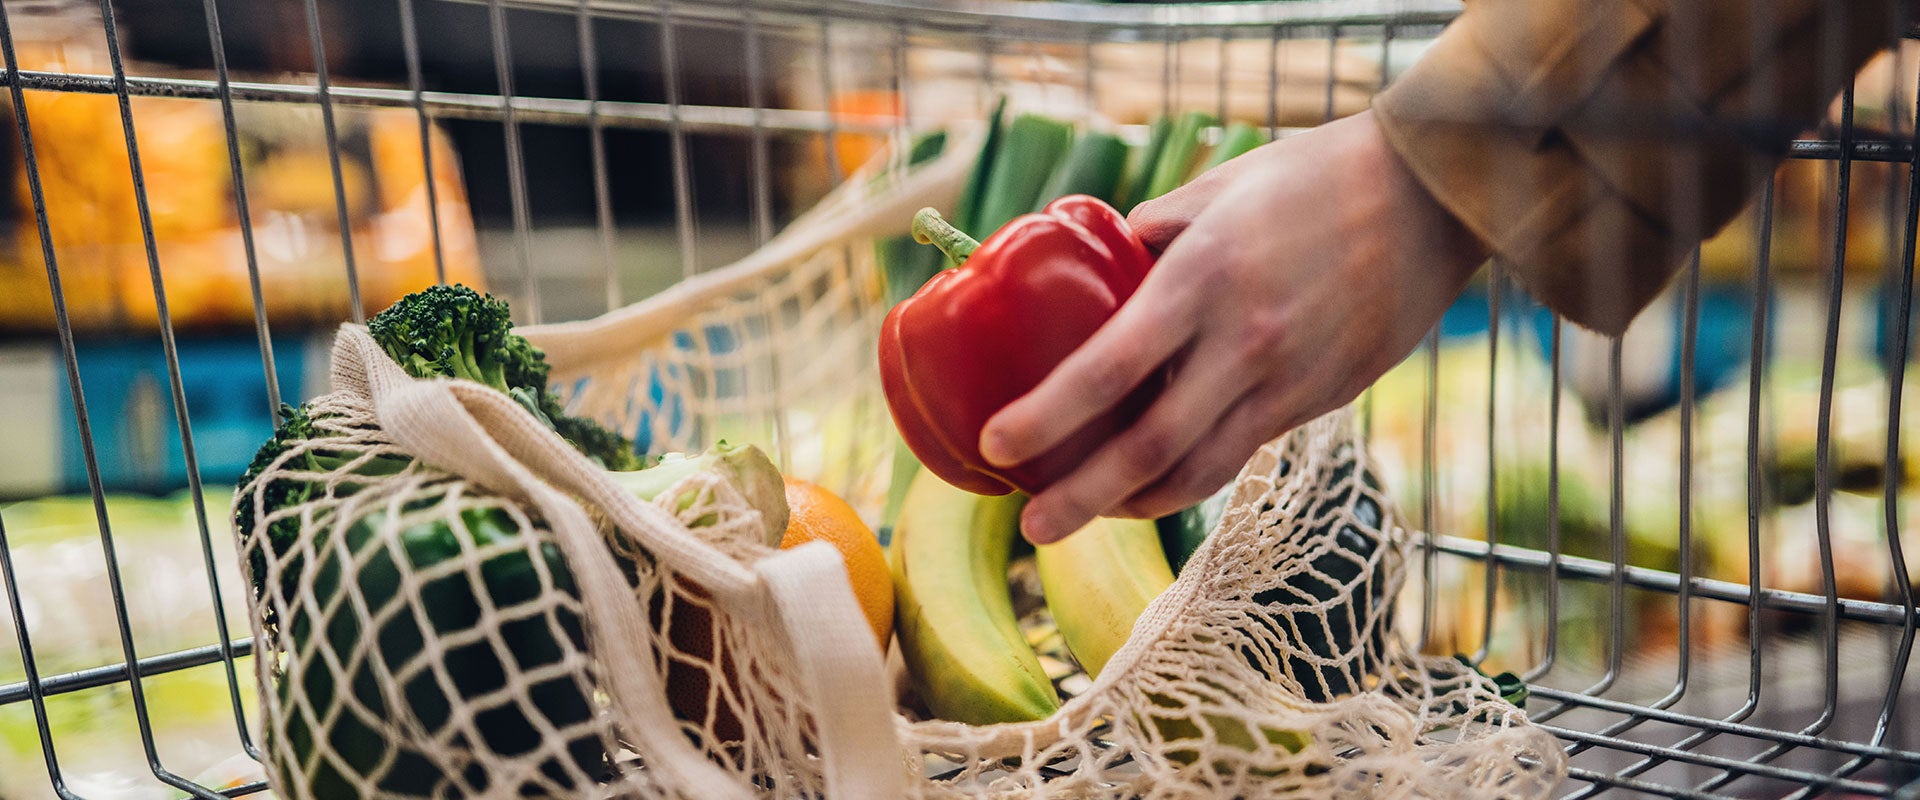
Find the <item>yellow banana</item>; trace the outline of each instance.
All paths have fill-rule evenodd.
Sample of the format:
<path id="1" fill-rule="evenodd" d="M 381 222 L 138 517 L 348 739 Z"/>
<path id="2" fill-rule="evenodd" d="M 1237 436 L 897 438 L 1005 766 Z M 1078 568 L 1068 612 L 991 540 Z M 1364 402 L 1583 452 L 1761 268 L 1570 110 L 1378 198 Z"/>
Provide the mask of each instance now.
<path id="1" fill-rule="evenodd" d="M 1070 651 L 1091 676 L 1096 677 L 1129 637 L 1135 621 L 1151 601 L 1171 586 L 1175 579 L 1164 552 L 1154 521 L 1098 518 L 1062 541 L 1036 547 L 1036 564 L 1048 606 Z"/>
<path id="2" fill-rule="evenodd" d="M 943 719 L 979 724 L 1043 719 L 1057 709 L 1059 701 L 1034 652 L 1021 632 L 1012 605 L 1006 572 L 1024 498 L 1017 494 L 1001 497 L 981 497 L 949 485 L 926 469 L 915 476 L 896 522 L 889 554 L 896 596 L 896 624 L 901 654 L 914 683 L 932 713 Z"/>
<path id="3" fill-rule="evenodd" d="M 1036 561 L 1047 604 L 1070 651 L 1091 676 L 1097 676 L 1127 640 L 1138 617 L 1175 579 L 1153 521 L 1100 518 L 1057 543 L 1036 547 Z M 1254 726 L 1232 716 L 1202 712 L 1201 716 L 1219 744 L 1254 754 L 1270 744 L 1297 754 L 1311 739 L 1307 732 Z M 1182 703 L 1154 693 L 1148 699 L 1174 716 L 1144 715 L 1138 722 L 1152 724 L 1168 747 L 1166 756 L 1177 763 L 1192 764 L 1197 758 L 1205 733 L 1179 710 Z M 1279 771 L 1255 769 L 1255 774 L 1278 775 Z M 1180 745 L 1190 741 L 1195 743 L 1191 748 Z"/>

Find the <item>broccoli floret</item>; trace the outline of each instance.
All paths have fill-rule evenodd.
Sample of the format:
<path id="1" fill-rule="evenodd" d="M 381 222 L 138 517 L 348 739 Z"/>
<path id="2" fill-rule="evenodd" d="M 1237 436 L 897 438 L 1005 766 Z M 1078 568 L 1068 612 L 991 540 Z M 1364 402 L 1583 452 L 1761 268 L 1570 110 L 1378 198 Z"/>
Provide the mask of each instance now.
<path id="1" fill-rule="evenodd" d="M 611 471 L 630 471 L 645 465 L 627 438 L 588 419 L 568 416 L 547 385 L 549 369 L 542 352 L 512 330 L 508 304 L 462 285 L 441 285 L 410 294 L 369 321 L 369 331 L 378 344 L 408 373 L 416 377 L 443 376 L 477 381 L 507 394 L 583 453 Z"/>
<path id="2" fill-rule="evenodd" d="M 641 469 L 648 465 L 644 459 L 636 453 L 630 440 L 591 420 L 562 414 L 551 418 L 551 424 L 559 434 L 581 452 L 599 461 L 608 470 L 621 472 Z"/>

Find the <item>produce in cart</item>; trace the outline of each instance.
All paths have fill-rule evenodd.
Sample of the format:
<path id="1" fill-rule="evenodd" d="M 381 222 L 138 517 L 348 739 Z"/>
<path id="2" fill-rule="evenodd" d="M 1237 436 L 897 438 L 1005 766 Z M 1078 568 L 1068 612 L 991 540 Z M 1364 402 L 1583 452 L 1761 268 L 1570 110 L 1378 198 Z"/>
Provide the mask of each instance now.
<path id="1" fill-rule="evenodd" d="M 349 417 L 305 406 L 287 409 L 276 435 L 258 453 L 236 500 L 236 528 L 253 543 L 246 550 L 250 576 L 266 627 L 286 626 L 296 668 L 277 676 L 280 703 L 300 709 L 273 745 L 280 777 L 297 785 L 295 797 L 335 797 L 369 790 L 416 797 L 448 792 L 582 790 L 612 769 L 609 743 L 595 734 L 593 690 L 568 669 L 585 645 L 572 573 L 553 545 L 539 543 L 539 523 L 510 505 L 485 499 L 461 509 L 454 497 L 429 494 L 384 500 L 384 507 L 351 519 L 331 517 L 315 498 L 338 499 L 422 472 L 423 465 L 372 438 Z M 476 382 L 504 393 L 598 464 L 613 466 L 620 486 L 644 500 L 666 495 L 673 507 L 686 508 L 697 500 L 687 478 L 708 472 L 739 488 L 763 513 L 769 546 L 785 531 L 787 507 L 779 473 L 758 449 L 718 446 L 698 458 L 664 457 L 645 470 L 626 438 L 587 420 L 567 416 L 546 385 L 547 367 L 539 351 L 511 331 L 506 304 L 462 286 L 441 286 L 407 297 L 372 320 L 368 329 L 388 355 L 415 377 L 449 377 Z M 520 787 L 491 785 L 499 776 L 467 775 L 400 733 L 458 729 L 462 746 L 538 763 L 538 775 L 522 775 Z M 511 703 L 463 722 L 468 706 L 512 684 L 516 675 L 527 681 L 524 704 Z M 454 647 L 441 665 L 419 673 L 418 651 L 426 642 L 467 637 L 481 629 L 495 633 Z M 496 611 L 532 603 L 549 607 L 535 616 L 491 621 Z M 409 580 L 426 580 L 417 597 L 422 606 L 392 616 L 388 609 L 410 605 Z M 480 552 L 479 573 L 443 575 Z M 396 678 L 404 684 L 397 697 L 380 685 Z M 347 596 L 366 608 L 341 607 Z"/>

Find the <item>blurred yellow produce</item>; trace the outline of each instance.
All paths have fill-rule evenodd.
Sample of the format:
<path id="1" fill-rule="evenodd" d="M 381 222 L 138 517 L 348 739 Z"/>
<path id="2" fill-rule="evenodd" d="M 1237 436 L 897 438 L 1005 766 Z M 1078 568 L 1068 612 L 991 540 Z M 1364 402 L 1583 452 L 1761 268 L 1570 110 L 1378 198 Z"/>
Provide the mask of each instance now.
<path id="1" fill-rule="evenodd" d="M 157 325 L 157 304 L 117 98 L 111 95 L 29 91 L 24 94 L 46 214 L 70 321 L 80 331 L 149 331 Z M 221 107 L 211 100 L 135 96 L 130 102 L 159 270 L 173 324 L 181 328 L 234 328 L 253 324 L 253 296 Z M 261 291 L 269 319 L 277 326 L 331 325 L 351 315 L 351 297 L 332 167 L 318 106 L 237 102 L 235 115 Z M 411 110 L 336 108 L 341 189 L 363 308 L 378 309 L 438 278 L 419 121 Z M 54 327 L 54 310 L 17 130 L 5 135 L 15 207 L 11 247 L 0 246 L 0 330 L 43 331 Z M 475 235 L 456 153 L 442 130 L 429 129 L 445 279 L 482 285 Z M 22 31 L 18 51 L 22 69 L 96 75 L 110 72 L 97 27 L 42 22 Z M 153 65 L 129 65 L 129 73 L 161 74 Z"/>

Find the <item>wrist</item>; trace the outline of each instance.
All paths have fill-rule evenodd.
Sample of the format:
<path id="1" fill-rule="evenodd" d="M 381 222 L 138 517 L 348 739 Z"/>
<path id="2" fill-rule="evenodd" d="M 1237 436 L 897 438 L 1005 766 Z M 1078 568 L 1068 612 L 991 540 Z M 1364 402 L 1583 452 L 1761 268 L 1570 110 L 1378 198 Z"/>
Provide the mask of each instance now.
<path id="1" fill-rule="evenodd" d="M 1360 157 L 1375 166 L 1377 185 L 1397 197 L 1400 211 L 1411 216 L 1401 224 L 1428 234 L 1439 261 L 1457 271 L 1459 280 L 1463 282 L 1492 255 L 1492 248 L 1431 192 L 1396 149 L 1373 111 L 1368 110 L 1354 116 L 1359 128 L 1355 140 L 1361 150 Z"/>
<path id="2" fill-rule="evenodd" d="M 1358 130 L 1355 139 L 1361 158 L 1375 168 L 1377 185 L 1399 198 L 1401 211 L 1410 217 L 1401 224 L 1424 232 L 1431 240 L 1434 256 L 1463 284 L 1493 253 L 1491 245 L 1472 229 L 1431 191 L 1396 148 L 1386 128 L 1371 109 L 1354 116 Z"/>

